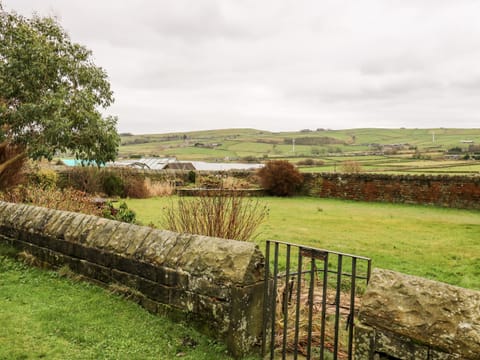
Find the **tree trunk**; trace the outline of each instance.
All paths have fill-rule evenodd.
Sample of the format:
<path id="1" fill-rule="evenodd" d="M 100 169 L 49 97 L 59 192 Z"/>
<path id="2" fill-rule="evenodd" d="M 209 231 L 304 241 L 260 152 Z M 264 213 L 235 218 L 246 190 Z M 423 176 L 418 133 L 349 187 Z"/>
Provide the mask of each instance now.
<path id="1" fill-rule="evenodd" d="M 8 188 L 16 185 L 20 183 L 24 180 L 24 165 L 27 158 L 27 155 L 24 148 L 16 145 L 12 145 L 8 140 L 5 140 L 0 143 L 0 192 Z"/>
<path id="2" fill-rule="evenodd" d="M 0 164 L 0 176 L 10 167 L 14 165 L 20 161 L 21 159 L 26 157 L 26 153 L 22 152 L 7 160 Z"/>

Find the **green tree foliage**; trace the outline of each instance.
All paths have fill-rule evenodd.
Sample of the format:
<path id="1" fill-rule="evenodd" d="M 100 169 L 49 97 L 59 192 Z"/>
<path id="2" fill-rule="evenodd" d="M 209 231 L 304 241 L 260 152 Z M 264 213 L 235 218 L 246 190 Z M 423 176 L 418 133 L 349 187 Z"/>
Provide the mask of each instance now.
<path id="1" fill-rule="evenodd" d="M 296 189 L 303 181 L 303 176 L 294 165 L 287 161 L 283 160 L 268 161 L 264 167 L 259 170 L 258 173 L 262 187 L 269 192 L 269 194 L 277 196 L 289 196 L 293 195 Z"/>
<path id="2" fill-rule="evenodd" d="M 68 35 L 54 18 L 34 16 L 29 18 L 4 10 L 0 1 L 0 140 L 23 146 L 27 154 L 34 159 L 45 157 L 51 159 L 57 151 L 70 151 L 79 159 L 104 163 L 115 158 L 120 139 L 116 130 L 116 117 L 103 117 L 100 111 L 113 103 L 113 96 L 105 71 L 93 63 L 90 51 L 84 47 L 71 41 Z"/>

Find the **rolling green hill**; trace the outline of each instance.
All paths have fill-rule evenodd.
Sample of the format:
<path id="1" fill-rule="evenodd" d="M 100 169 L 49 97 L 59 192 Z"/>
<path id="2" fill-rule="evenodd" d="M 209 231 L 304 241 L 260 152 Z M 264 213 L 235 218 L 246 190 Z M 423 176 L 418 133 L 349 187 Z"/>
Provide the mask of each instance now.
<path id="1" fill-rule="evenodd" d="M 329 130 L 304 130 L 297 132 L 274 132 L 251 129 L 227 129 L 176 133 L 139 135 L 121 134 L 122 143 L 119 153 L 120 157 L 127 157 L 174 156 L 181 160 L 234 161 L 262 161 L 270 159 L 287 159 L 296 162 L 309 158 L 323 162 L 320 166 L 310 167 L 308 171 L 333 171 L 345 160 L 360 162 L 364 171 L 397 172 L 410 171 L 435 172 L 438 167 L 445 173 L 449 167 L 455 168 L 454 172 L 478 173 L 480 169 L 479 161 L 463 161 L 476 156 L 480 159 L 480 129 L 383 129 L 365 128 L 363 129 Z M 457 158 L 445 160 L 447 153 Z M 451 153 L 456 147 L 457 153 Z"/>

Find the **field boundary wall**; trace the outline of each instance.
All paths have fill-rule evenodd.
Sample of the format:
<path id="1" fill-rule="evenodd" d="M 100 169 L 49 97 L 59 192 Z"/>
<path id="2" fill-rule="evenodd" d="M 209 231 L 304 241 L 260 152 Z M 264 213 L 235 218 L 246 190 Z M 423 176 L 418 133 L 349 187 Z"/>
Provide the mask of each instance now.
<path id="1" fill-rule="evenodd" d="M 304 181 L 297 194 L 326 198 L 332 198 L 361 201 L 430 205 L 453 208 L 474 209 L 480 210 L 480 176 L 438 175 L 407 175 L 373 174 L 361 173 L 357 174 L 347 173 L 303 173 Z M 161 170 L 137 170 L 138 177 L 149 178 L 153 181 L 173 181 L 181 185 L 188 184 L 189 171 Z M 202 176 L 233 177 L 254 182 L 256 181 L 255 171 L 194 171 L 197 175 Z M 68 178 L 68 170 L 62 170 L 59 175 L 64 178 Z M 261 191 L 254 191 L 256 195 L 261 195 Z"/>
<path id="2" fill-rule="evenodd" d="M 40 260 L 57 267 L 66 265 L 75 272 L 103 285 L 118 284 L 131 289 L 134 299 L 149 311 L 169 316 L 175 319 L 187 319 L 204 333 L 224 341 L 232 354 L 238 358 L 255 350 L 261 335 L 264 276 L 264 258 L 257 246 L 252 243 L 193 235 L 182 234 L 129 224 L 88 215 L 19 204 L 0 202 L 0 240 L 32 254 Z"/>
<path id="3" fill-rule="evenodd" d="M 333 198 L 371 202 L 372 201 L 381 202 L 431 205 L 454 208 L 475 209 L 480 209 L 480 177 L 460 176 L 406 175 L 358 174 L 330 173 L 305 173 L 304 178 L 304 184 L 302 190 L 304 194 L 326 198 Z"/>

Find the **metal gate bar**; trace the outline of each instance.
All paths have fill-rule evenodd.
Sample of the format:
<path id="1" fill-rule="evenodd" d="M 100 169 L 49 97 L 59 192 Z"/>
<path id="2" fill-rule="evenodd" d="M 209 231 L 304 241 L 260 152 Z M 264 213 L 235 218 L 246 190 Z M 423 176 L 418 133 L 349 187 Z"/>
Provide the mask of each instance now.
<path id="1" fill-rule="evenodd" d="M 353 341 L 357 288 L 365 287 L 370 277 L 371 269 L 371 259 L 365 257 L 320 249 L 284 242 L 268 240 L 266 244 L 266 253 L 263 332 L 262 345 L 262 356 L 268 355 L 269 359 L 274 359 L 276 354 L 280 359 L 286 359 L 288 351 L 292 353 L 295 360 L 301 355 L 308 359 L 315 358 L 324 359 L 328 352 L 333 359 L 353 359 Z M 315 291 L 321 287 L 321 291 Z"/>
<path id="2" fill-rule="evenodd" d="M 298 356 L 298 348 L 299 332 L 300 310 L 300 301 L 299 301 L 301 294 L 301 287 L 297 285 L 296 306 L 295 332 L 294 349 L 294 359 L 296 360 Z M 302 262 L 303 256 L 302 258 L 301 252 L 298 252 L 298 279 L 297 284 L 301 284 L 302 266 Z M 285 357 L 285 353 L 287 352 L 283 351 L 282 350 L 282 355 L 284 359 Z M 281 348 L 286 350 L 286 347 Z M 267 290 L 266 288 L 265 286 L 265 290 Z"/>

